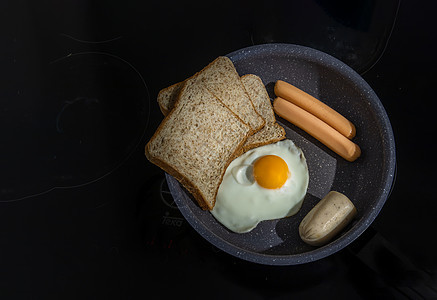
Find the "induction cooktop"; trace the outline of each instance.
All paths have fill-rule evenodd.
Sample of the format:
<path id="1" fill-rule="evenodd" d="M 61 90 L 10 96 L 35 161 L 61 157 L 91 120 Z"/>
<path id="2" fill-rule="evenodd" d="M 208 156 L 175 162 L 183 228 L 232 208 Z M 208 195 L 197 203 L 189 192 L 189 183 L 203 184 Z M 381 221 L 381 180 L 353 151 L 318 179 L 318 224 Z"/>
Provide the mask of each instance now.
<path id="1" fill-rule="evenodd" d="M 161 1 L 154 3 L 116 2 L 15 2 L 1 10 L 4 21 L 1 52 L 0 155 L 0 296 L 10 299 L 129 298 L 158 296 L 162 298 L 191 296 L 273 298 L 333 296 L 348 299 L 386 298 L 405 299 L 433 298 L 437 296 L 435 246 L 432 242 L 435 226 L 431 213 L 437 208 L 431 190 L 435 162 L 426 159 L 436 148 L 430 109 L 435 65 L 431 4 L 417 5 L 411 1 L 364 1 L 352 2 L 314 0 L 310 1 L 262 1 L 251 6 L 244 1 L 220 1 L 208 3 Z M 235 258 L 209 244 L 186 221 L 174 203 L 163 172 L 144 158 L 144 146 L 163 118 L 156 102 L 158 90 L 189 77 L 216 57 L 248 46 L 273 42 L 298 44 L 323 51 L 343 61 L 363 76 L 381 99 L 394 128 L 398 161 L 398 171 L 395 186 L 384 208 L 371 227 L 347 248 L 324 259 L 303 265 L 284 267 L 258 265 Z"/>

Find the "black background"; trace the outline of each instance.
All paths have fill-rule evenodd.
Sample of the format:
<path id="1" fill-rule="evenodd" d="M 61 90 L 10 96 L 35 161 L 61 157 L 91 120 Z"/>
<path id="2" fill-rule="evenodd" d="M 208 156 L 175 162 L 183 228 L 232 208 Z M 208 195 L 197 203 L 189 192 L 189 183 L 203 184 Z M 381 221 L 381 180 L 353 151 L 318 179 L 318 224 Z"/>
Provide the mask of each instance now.
<path id="1" fill-rule="evenodd" d="M 130 1 L 83 2 L 73 1 L 21 1 L 1 3 L 0 96 L 0 299 L 124 299 L 154 297 L 251 297 L 256 299 L 325 296 L 329 298 L 410 298 L 434 295 L 432 289 L 407 289 L 425 283 L 435 287 L 437 272 L 435 169 L 435 112 L 436 62 L 435 5 L 430 1 L 360 1 L 356 2 L 315 1 L 211 1 L 207 2 L 173 1 L 140 2 Z M 158 231 L 158 247 L 148 237 L 151 226 L 144 218 L 153 218 L 158 206 L 158 196 L 148 188 L 157 185 L 163 173 L 147 161 L 143 154 L 143 147 L 163 118 L 154 99 L 160 89 L 186 78 L 217 57 L 247 46 L 270 42 L 296 43 L 322 50 L 346 62 L 364 77 L 380 98 L 392 123 L 397 146 L 397 176 L 393 192 L 367 234 L 376 234 L 396 253 L 413 266 L 414 271 L 406 271 L 388 256 L 368 256 L 376 268 L 356 256 L 356 249 L 367 242 L 366 235 L 350 247 L 326 259 L 302 266 L 280 267 L 259 266 L 232 258 L 209 245 L 185 224 L 179 249 L 168 251 L 168 241 L 159 237 L 180 234 Z M 110 53 L 104 57 L 113 63 L 123 65 L 124 76 L 104 67 L 96 73 L 97 87 L 91 87 L 94 94 L 111 100 L 105 109 L 118 112 L 110 118 L 99 112 L 99 98 L 75 98 L 60 122 L 56 122 L 56 116 L 65 106 L 52 102 L 74 85 L 94 80 L 78 74 L 68 79 L 71 85 L 66 85 L 56 69 L 84 63 L 79 53 Z M 79 117 L 87 127 L 67 127 Z M 75 105 L 85 105 L 90 113 L 81 116 Z M 132 83 L 132 95 L 119 94 L 120 87 L 129 88 Z M 66 132 L 71 139 L 60 141 L 55 133 Z M 98 62 L 103 56 L 96 54 L 85 57 Z"/>

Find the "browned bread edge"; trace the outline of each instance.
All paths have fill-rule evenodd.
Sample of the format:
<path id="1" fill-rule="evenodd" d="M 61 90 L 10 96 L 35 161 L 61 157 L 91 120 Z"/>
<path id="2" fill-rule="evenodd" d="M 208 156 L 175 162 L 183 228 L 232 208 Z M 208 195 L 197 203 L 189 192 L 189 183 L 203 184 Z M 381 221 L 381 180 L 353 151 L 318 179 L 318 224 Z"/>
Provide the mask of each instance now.
<path id="1" fill-rule="evenodd" d="M 170 117 L 175 110 L 173 108 L 165 117 L 149 140 L 145 147 L 145 155 L 148 160 L 176 179 L 191 193 L 198 203 L 200 207 L 204 210 L 212 210 L 215 204 L 215 200 L 218 192 L 219 187 L 223 179 L 225 171 L 222 173 L 220 178 L 219 183 L 214 194 L 214 202 L 211 208 L 206 202 L 202 194 L 190 180 L 186 178 L 170 165 L 165 162 L 150 155 L 149 150 L 149 145 L 152 140 L 160 133 L 161 129 Z M 248 131 L 246 135 L 242 140 L 225 164 L 224 170 L 226 170 L 230 163 L 236 158 L 240 156 L 243 152 L 243 146 L 246 141 L 252 132 Z M 232 114 L 233 114 L 246 126 L 249 128 L 251 127 L 241 120 L 238 115 L 237 115 L 225 105 L 217 98 Z M 185 88 L 185 83 L 181 90 Z M 177 104 L 176 100 L 175 107 Z"/>
<path id="2" fill-rule="evenodd" d="M 171 111 L 169 110 L 163 106 L 162 107 L 162 103 L 158 100 L 161 98 L 162 93 L 164 93 L 169 89 L 180 85 L 184 83 L 185 80 L 174 84 L 172 84 L 172 85 L 162 89 L 159 92 L 157 98 L 158 105 L 163 115 L 165 116 Z"/>
<path id="3" fill-rule="evenodd" d="M 200 73 L 213 65 L 215 61 L 223 57 L 230 60 L 228 57 L 224 56 L 220 56 L 206 66 L 201 70 L 197 72 L 193 75 L 182 82 L 176 83 L 171 86 L 173 86 L 182 83 L 183 85 L 180 89 L 179 93 L 178 94 L 173 107 L 177 105 L 180 100 L 180 96 L 185 88 L 187 80 L 194 79 Z M 250 101 L 250 103 L 252 107 L 256 113 L 263 121 L 263 123 L 261 127 L 255 129 L 251 127 L 251 130 L 250 135 L 255 134 L 253 133 L 257 132 L 264 127 L 266 122 L 264 118 L 259 114 L 254 105 L 246 89 L 241 81 L 241 80 L 240 76 L 238 76 L 241 84 Z M 229 109 L 232 111 L 229 107 L 222 102 L 223 101 L 208 89 L 208 91 L 212 94 L 224 105 Z M 248 124 L 239 117 L 241 121 L 247 125 Z M 235 112 L 232 113 L 236 114 Z"/>
<path id="4" fill-rule="evenodd" d="M 262 83 L 262 79 L 259 76 L 255 74 L 249 73 L 250 74 L 246 74 L 242 76 L 241 77 L 241 78 L 246 77 L 252 77 L 252 76 L 258 80 L 260 80 L 263 85 L 265 86 L 263 82 Z M 273 115 L 273 116 L 276 123 L 276 115 L 274 112 Z M 270 99 L 270 98 L 268 94 L 266 89 L 265 92 L 266 93 L 268 98 Z M 246 87 L 243 83 L 243 85 L 246 90 Z M 247 89 L 246 92 L 247 94 Z M 252 104 L 253 106 L 253 103 Z"/>
<path id="5" fill-rule="evenodd" d="M 285 139 L 286 138 L 286 134 L 284 128 L 280 125 L 278 123 L 274 123 L 274 127 L 275 126 L 279 127 L 282 132 L 282 136 L 279 138 L 270 139 L 270 140 L 263 142 L 255 143 L 244 145 L 243 149 L 242 154 L 252 149 L 262 146 L 274 143 Z"/>

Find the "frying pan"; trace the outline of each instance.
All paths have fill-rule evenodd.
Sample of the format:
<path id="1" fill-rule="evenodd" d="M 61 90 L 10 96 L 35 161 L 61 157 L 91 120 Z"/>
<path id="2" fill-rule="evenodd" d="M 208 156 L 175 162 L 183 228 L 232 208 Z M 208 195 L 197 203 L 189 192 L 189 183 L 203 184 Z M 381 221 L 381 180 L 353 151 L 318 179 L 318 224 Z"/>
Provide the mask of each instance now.
<path id="1" fill-rule="evenodd" d="M 389 195 L 394 179 L 396 162 L 395 153 L 395 143 L 392 128 L 384 108 L 377 96 L 368 84 L 352 69 L 332 56 L 310 48 L 288 44 L 266 44 L 245 48 L 228 54 L 240 75 L 251 73 L 261 77 L 271 98 L 274 99 L 273 84 L 280 79 L 292 84 L 323 101 L 355 124 L 357 133 L 353 141 L 361 147 L 362 155 L 354 162 L 347 162 L 311 136 L 285 120 L 277 117 L 277 121 L 285 128 L 287 138 L 293 140 L 303 151 L 307 160 L 310 178 L 308 189 L 301 210 L 294 216 L 276 220 L 263 221 L 249 233 L 240 234 L 231 232 L 214 219 L 210 212 L 202 210 L 184 188 L 172 177 L 166 174 L 170 191 L 181 212 L 192 227 L 203 237 L 218 248 L 232 255 L 251 262 L 269 265 L 295 265 L 318 260 L 341 250 L 363 233 L 375 219 Z M 316 247 L 305 244 L 299 237 L 298 227 L 303 217 L 331 190 L 338 191 L 348 196 L 357 208 L 357 217 L 334 240 L 322 247 Z"/>

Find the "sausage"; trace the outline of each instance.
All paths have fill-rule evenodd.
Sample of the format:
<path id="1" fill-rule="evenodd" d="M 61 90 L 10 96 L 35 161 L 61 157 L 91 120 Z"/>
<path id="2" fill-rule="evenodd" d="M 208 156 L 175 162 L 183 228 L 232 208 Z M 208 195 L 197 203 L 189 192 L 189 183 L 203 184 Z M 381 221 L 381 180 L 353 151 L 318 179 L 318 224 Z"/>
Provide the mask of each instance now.
<path id="1" fill-rule="evenodd" d="M 312 136 L 317 139 L 333 151 L 345 159 L 351 162 L 357 159 L 361 155 L 361 151 L 358 145 L 348 139 L 343 135 L 320 119 L 294 104 L 279 97 L 274 100 L 273 106 L 275 113 L 305 131 Z"/>
<path id="2" fill-rule="evenodd" d="M 341 193 L 334 191 L 330 191 L 302 220 L 299 227 L 299 234 L 302 240 L 306 243 L 315 246 L 321 246 L 329 242 L 334 237 L 353 219 L 357 212 L 355 207 L 348 197 Z"/>
<path id="3" fill-rule="evenodd" d="M 348 120 L 329 106 L 303 91 L 288 83 L 280 80 L 278 80 L 275 85 L 274 89 L 276 96 L 277 96 L 289 101 L 305 110 L 321 119 L 349 139 L 353 138 L 356 134 L 356 127 Z"/>

